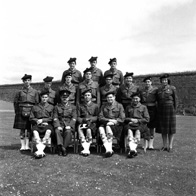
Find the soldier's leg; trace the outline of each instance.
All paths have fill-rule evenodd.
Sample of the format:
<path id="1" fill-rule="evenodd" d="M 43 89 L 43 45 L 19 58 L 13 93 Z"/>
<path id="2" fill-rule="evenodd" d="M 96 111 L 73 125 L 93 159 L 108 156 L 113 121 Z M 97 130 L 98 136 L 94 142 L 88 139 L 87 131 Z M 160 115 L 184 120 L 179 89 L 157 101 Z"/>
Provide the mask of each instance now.
<path id="1" fill-rule="evenodd" d="M 85 154 L 85 147 L 86 141 L 84 133 L 84 129 L 81 128 L 81 125 L 79 125 L 78 128 L 78 133 L 81 144 L 83 148 L 83 151 L 82 149 L 81 154 Z"/>
<path id="2" fill-rule="evenodd" d="M 105 131 L 104 127 L 99 127 L 99 131 L 101 139 L 106 150 L 107 153 L 109 150 L 109 146 Z"/>
<path id="3" fill-rule="evenodd" d="M 92 142 L 92 134 L 91 129 L 88 128 L 86 131 L 86 138 L 85 151 L 89 156 L 90 153 L 90 146 Z"/>
<path id="4" fill-rule="evenodd" d="M 20 138 L 21 146 L 20 151 L 26 150 L 25 149 L 25 129 L 21 129 L 20 132 Z"/>
<path id="5" fill-rule="evenodd" d="M 46 130 L 45 134 L 42 140 L 44 144 L 49 145 L 51 144 L 51 140 L 50 136 L 51 134 L 51 130 L 49 129 L 47 130 Z"/>
<path id="6" fill-rule="evenodd" d="M 131 129 L 128 129 L 128 133 L 127 138 L 128 145 L 130 149 L 130 150 L 128 154 L 129 159 L 130 158 L 134 158 L 132 157 L 137 156 L 137 149 L 136 151 L 137 145 L 137 140 L 133 137 L 133 133 Z"/>
<path id="7" fill-rule="evenodd" d="M 64 131 L 56 129 L 55 130 L 55 131 L 57 142 L 58 147 L 60 144 L 62 147 L 63 143 L 63 139 L 62 132 Z"/>
<path id="8" fill-rule="evenodd" d="M 65 129 L 63 136 L 63 145 L 65 149 L 68 147 L 71 142 L 72 138 L 72 136 L 71 129 Z"/>
<path id="9" fill-rule="evenodd" d="M 41 142 L 41 139 L 39 135 L 38 131 L 34 130 L 33 133 L 34 139 L 35 139 L 37 151 L 35 153 L 35 157 L 37 158 L 41 158 L 45 156 L 44 150 L 46 146 Z"/>
<path id="10" fill-rule="evenodd" d="M 109 147 L 108 151 L 113 152 L 112 148 L 113 134 L 112 130 L 110 126 L 106 126 L 106 132 L 109 145 Z"/>
<path id="11" fill-rule="evenodd" d="M 57 144 L 58 155 L 61 156 L 62 154 L 63 139 L 62 133 L 63 135 L 63 130 L 60 130 L 56 128 L 55 131 L 56 136 Z"/>
<path id="12" fill-rule="evenodd" d="M 26 131 L 25 129 L 25 150 L 28 150 L 26 151 L 30 150 L 29 144 L 30 132 L 32 130 L 27 129 Z"/>
<path id="13" fill-rule="evenodd" d="M 154 149 L 153 145 L 154 139 L 154 135 L 155 129 L 154 128 L 150 128 L 150 138 L 148 146 L 150 150 L 153 150 Z"/>

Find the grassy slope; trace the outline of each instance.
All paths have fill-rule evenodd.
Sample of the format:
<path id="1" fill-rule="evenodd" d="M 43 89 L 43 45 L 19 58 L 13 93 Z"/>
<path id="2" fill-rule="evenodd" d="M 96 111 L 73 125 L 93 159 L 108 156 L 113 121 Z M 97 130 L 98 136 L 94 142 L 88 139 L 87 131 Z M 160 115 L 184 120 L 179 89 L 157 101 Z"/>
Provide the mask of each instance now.
<path id="1" fill-rule="evenodd" d="M 196 125 L 194 117 L 178 117 L 178 131 L 174 143 L 175 152 L 172 153 L 155 151 L 153 152 L 149 151 L 145 155 L 140 148 L 138 158 L 132 159 L 126 159 L 125 154 L 115 154 L 112 158 L 106 159 L 95 153 L 86 158 L 73 153 L 71 148 L 70 153 L 67 157 L 58 157 L 58 155 L 48 154 L 44 159 L 38 160 L 33 159 L 29 154 L 21 154 L 18 150 L 20 145 L 18 138 L 19 130 L 12 130 L 13 117 L 13 113 L 9 112 L 0 112 L 0 195 L 4 196 L 19 195 L 37 196 L 42 195 L 54 196 L 67 195 L 92 195 L 96 196 L 105 195 L 112 195 L 116 196 L 125 195 L 134 195 L 138 196 L 143 195 L 147 195 L 151 196 L 156 195 L 176 195 L 180 196 L 196 195 L 195 185 L 196 179 L 196 155 L 195 157 L 196 145 L 195 143 L 196 133 L 195 129 Z M 162 145 L 160 135 L 156 135 L 155 148 L 159 149 Z"/>

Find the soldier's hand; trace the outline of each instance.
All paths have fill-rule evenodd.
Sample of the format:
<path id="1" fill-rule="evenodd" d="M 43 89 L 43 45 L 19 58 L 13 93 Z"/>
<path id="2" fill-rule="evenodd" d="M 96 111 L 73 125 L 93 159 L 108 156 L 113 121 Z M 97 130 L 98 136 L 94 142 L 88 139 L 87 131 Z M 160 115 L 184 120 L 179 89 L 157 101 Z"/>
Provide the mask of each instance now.
<path id="1" fill-rule="evenodd" d="M 117 120 L 113 119 L 112 119 L 109 121 L 115 124 L 117 124 Z"/>
<path id="2" fill-rule="evenodd" d="M 69 126 L 64 127 L 67 129 L 71 129 L 71 127 Z"/>
<path id="3" fill-rule="evenodd" d="M 61 131 L 62 130 L 64 129 L 61 127 L 57 127 L 57 129 Z"/>
<path id="4" fill-rule="evenodd" d="M 42 119 L 38 119 L 37 122 L 38 125 L 42 123 L 44 121 Z"/>
<path id="5" fill-rule="evenodd" d="M 114 125 L 114 123 L 110 121 L 106 124 L 110 126 L 113 125 Z"/>

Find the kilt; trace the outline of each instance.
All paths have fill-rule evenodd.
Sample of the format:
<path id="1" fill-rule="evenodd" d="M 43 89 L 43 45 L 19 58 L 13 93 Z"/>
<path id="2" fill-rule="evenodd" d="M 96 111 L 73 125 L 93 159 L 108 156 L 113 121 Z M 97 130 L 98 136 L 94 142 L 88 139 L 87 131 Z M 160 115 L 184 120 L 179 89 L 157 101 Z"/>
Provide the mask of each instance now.
<path id="1" fill-rule="evenodd" d="M 87 127 L 90 129 L 91 129 L 92 136 L 94 139 L 97 135 L 97 127 L 96 123 L 89 123 L 91 124 Z M 84 129 L 84 134 L 86 134 L 86 129 Z"/>
<path id="2" fill-rule="evenodd" d="M 148 140 L 150 140 L 150 131 L 146 124 L 140 124 L 137 126 L 132 126 L 128 124 L 127 123 L 124 127 L 124 134 L 127 135 L 128 133 L 128 129 L 130 129 L 134 132 L 132 133 L 135 134 L 136 130 L 139 130 L 141 134 L 141 138 Z"/>
<path id="3" fill-rule="evenodd" d="M 38 131 L 39 134 L 41 138 L 44 137 L 46 130 L 51 130 L 51 138 L 54 133 L 54 130 L 52 126 L 52 125 L 49 124 L 49 125 L 42 126 L 38 125 L 33 125 L 32 128 L 32 133 L 33 135 L 33 131 Z"/>
<path id="4" fill-rule="evenodd" d="M 166 134 L 175 134 L 176 132 L 176 115 L 175 110 L 173 104 L 163 104 L 158 106 L 158 125 L 156 131 L 157 133 Z"/>
<path id="5" fill-rule="evenodd" d="M 27 129 L 29 132 L 31 129 L 31 122 L 29 121 L 29 117 L 23 117 L 22 114 L 22 107 L 18 107 L 16 111 L 15 116 L 13 128 L 16 129 Z"/>
<path id="6" fill-rule="evenodd" d="M 112 131 L 114 136 L 117 140 L 119 143 L 121 139 L 122 129 L 123 131 L 123 126 L 121 125 L 111 125 L 110 127 Z M 100 127 L 104 127 L 105 129 L 106 125 L 102 125 L 104 124 L 100 125 Z"/>
<path id="7" fill-rule="evenodd" d="M 150 116 L 150 122 L 146 125 L 150 128 L 156 128 L 157 124 L 157 107 L 155 106 L 147 106 L 148 111 Z"/>

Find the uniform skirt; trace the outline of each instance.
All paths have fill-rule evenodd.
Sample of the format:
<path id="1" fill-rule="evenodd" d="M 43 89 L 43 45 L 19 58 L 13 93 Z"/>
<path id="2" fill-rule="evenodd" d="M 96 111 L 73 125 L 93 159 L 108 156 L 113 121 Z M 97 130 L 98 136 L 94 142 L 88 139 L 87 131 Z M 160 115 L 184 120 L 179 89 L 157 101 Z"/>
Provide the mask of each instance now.
<path id="1" fill-rule="evenodd" d="M 27 129 L 29 132 L 31 129 L 31 124 L 29 120 L 29 117 L 23 117 L 22 114 L 22 107 L 18 107 L 16 111 L 15 116 L 13 128 L 18 129 Z"/>
<path id="2" fill-rule="evenodd" d="M 156 131 L 157 133 L 166 134 L 175 134 L 176 132 L 176 115 L 175 110 L 173 104 L 162 104 L 164 105 L 159 105 L 158 110 L 158 125 Z"/>
<path id="3" fill-rule="evenodd" d="M 124 134 L 127 135 L 128 135 L 128 129 L 130 129 L 134 132 L 132 133 L 135 134 L 135 131 L 138 130 L 139 130 L 141 134 L 141 138 L 143 138 L 147 140 L 150 140 L 150 131 L 148 127 L 146 126 L 148 125 L 142 124 L 141 124 L 137 126 L 132 126 L 128 124 L 124 126 Z"/>
<path id="4" fill-rule="evenodd" d="M 146 125 L 150 128 L 156 128 L 157 124 L 157 107 L 155 106 L 147 106 L 148 111 L 150 116 L 150 122 Z"/>

